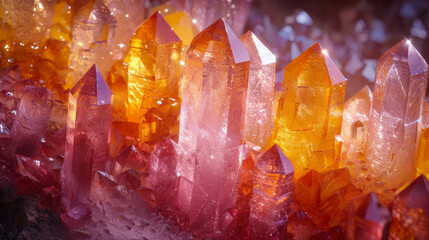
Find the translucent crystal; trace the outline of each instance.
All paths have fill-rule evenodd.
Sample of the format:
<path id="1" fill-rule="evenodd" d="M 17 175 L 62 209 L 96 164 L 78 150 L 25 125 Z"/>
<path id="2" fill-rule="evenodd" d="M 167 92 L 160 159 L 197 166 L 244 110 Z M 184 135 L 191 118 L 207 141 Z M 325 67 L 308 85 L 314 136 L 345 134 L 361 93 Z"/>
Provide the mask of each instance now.
<path id="1" fill-rule="evenodd" d="M 227 211 L 235 206 L 237 195 L 237 180 L 239 176 L 239 147 L 243 141 L 243 131 L 245 116 L 245 108 L 249 69 L 249 56 L 244 46 L 223 19 L 219 19 L 195 37 L 187 53 L 184 77 L 180 122 L 179 144 L 186 153 L 179 164 L 178 171 L 181 175 L 184 185 L 179 186 L 179 197 L 187 198 L 191 201 L 179 201 L 183 211 L 189 215 L 191 229 L 196 235 L 210 237 L 219 235 L 224 221 L 229 221 Z"/>
<path id="2" fill-rule="evenodd" d="M 180 40 L 165 20 L 160 13 L 155 13 L 140 25 L 131 39 L 128 67 L 128 100 L 127 113 L 128 121 L 133 122 L 139 122 L 141 116 L 152 107 L 156 107 L 156 101 L 160 98 L 178 98 L 179 88 L 179 81 L 181 50 L 182 44 Z"/>
<path id="3" fill-rule="evenodd" d="M 429 163 L 428 165 L 429 157 L 429 105 L 426 99 L 423 104 L 422 114 L 419 126 L 420 130 L 421 128 L 421 133 L 419 141 L 417 159 L 417 176 L 424 174 L 429 177 Z"/>
<path id="4" fill-rule="evenodd" d="M 73 16 L 74 14 L 71 5 L 66 1 L 62 1 L 57 3 L 56 4 L 54 10 L 53 22 L 52 26 L 50 30 L 50 38 L 53 39 L 61 41 L 66 41 L 67 43 L 71 43 L 72 38 Z"/>
<path id="5" fill-rule="evenodd" d="M 389 239 L 395 240 L 404 239 L 429 239 L 429 228 L 428 224 L 429 220 L 429 207 L 427 203 L 429 200 L 429 183 L 426 177 L 423 175 L 416 179 L 410 184 L 399 189 L 395 197 L 392 208 L 392 221 L 389 232 Z"/>
<path id="6" fill-rule="evenodd" d="M 385 183 L 392 188 L 398 187 L 410 180 L 415 176 L 416 166 L 416 151 L 420 133 L 418 126 L 424 99 L 428 73 L 428 65 L 419 53 L 406 38 L 394 46 L 381 56 L 378 62 L 376 79 L 368 129 L 368 138 L 366 148 L 366 160 L 371 167 L 371 171 L 375 178 Z"/>
<path id="7" fill-rule="evenodd" d="M 291 159 L 298 174 L 304 169 L 312 169 L 321 170 L 335 163 L 335 153 L 334 149 L 335 135 L 340 134 L 344 101 L 346 80 L 326 52 L 320 45 L 316 43 L 294 60 L 290 64 L 286 66 L 283 85 L 283 96 L 279 103 L 279 107 L 275 124 L 275 142 L 284 150 L 286 155 Z"/>
<path id="8" fill-rule="evenodd" d="M 112 59 L 110 52 L 112 45 L 112 41 L 115 34 L 116 23 L 117 21 L 110 11 L 103 2 L 103 0 L 91 0 L 83 6 L 80 9 L 75 15 L 73 23 L 73 32 L 70 59 L 70 67 L 72 70 L 68 80 L 68 87 L 73 87 L 76 83 L 93 64 L 97 64 L 103 76 L 107 76 L 107 74 L 114 62 Z"/>
<path id="9" fill-rule="evenodd" d="M 279 146 L 274 145 L 267 151 L 256 157 L 255 171 L 254 174 L 252 198 L 250 202 L 250 217 L 249 221 L 250 235 L 250 239 L 287 239 L 287 229 L 288 215 L 290 212 L 290 204 L 293 185 L 294 169 L 289 159 L 283 153 Z"/>
<path id="10" fill-rule="evenodd" d="M 388 228 L 390 220 L 391 219 L 389 210 L 383 205 L 379 201 L 374 192 L 365 194 L 361 195 L 354 198 L 351 202 L 347 220 L 346 234 L 347 238 L 352 240 L 357 239 L 367 239 L 378 240 L 385 239 L 387 236 Z"/>
<path id="11" fill-rule="evenodd" d="M 82 209 L 82 204 L 85 205 L 89 202 L 89 193 L 92 179 L 94 174 L 98 171 L 105 171 L 107 162 L 109 158 L 109 147 L 110 141 L 112 109 L 111 104 L 112 93 L 95 65 L 94 64 L 69 93 L 69 99 L 67 125 L 67 138 L 65 148 L 65 159 L 61 174 L 63 191 L 63 195 L 62 199 L 67 212 L 63 218 L 67 222 L 70 217 L 73 218 L 77 217 L 72 215 L 75 208 Z"/>
<path id="12" fill-rule="evenodd" d="M 246 105 L 246 115 L 244 133 L 244 140 L 263 147 L 267 145 L 268 141 L 272 134 L 273 126 L 273 109 L 274 87 L 276 58 L 272 52 L 250 31 L 243 35 L 240 39 L 248 51 L 250 59 L 250 66 L 248 86 L 248 91 Z"/>

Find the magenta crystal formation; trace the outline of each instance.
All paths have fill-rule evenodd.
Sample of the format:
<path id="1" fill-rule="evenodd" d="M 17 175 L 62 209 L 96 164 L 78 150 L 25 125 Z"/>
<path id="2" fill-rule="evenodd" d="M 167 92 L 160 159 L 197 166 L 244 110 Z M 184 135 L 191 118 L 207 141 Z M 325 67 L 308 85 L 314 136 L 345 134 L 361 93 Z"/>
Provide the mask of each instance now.
<path id="1" fill-rule="evenodd" d="M 426 62 L 408 39 L 405 39 L 394 46 L 381 56 L 378 62 L 376 79 L 369 122 L 367 143 L 366 148 L 366 160 L 371 167 L 372 174 L 378 180 L 385 183 L 389 188 L 397 188 L 414 178 L 416 170 L 416 150 L 420 135 L 420 130 L 418 126 L 426 90 L 428 73 L 428 67 Z"/>
<path id="2" fill-rule="evenodd" d="M 255 34 L 249 31 L 243 35 L 240 39 L 248 51 L 250 59 L 250 66 L 247 95 L 245 124 L 244 131 L 244 140 L 263 147 L 267 145 L 268 141 L 272 134 L 274 122 L 273 117 L 274 82 L 275 78 L 276 60 L 275 56 L 261 41 Z"/>
<path id="3" fill-rule="evenodd" d="M 195 37 L 186 55 L 186 63 L 184 72 L 182 104 L 180 123 L 179 144 L 184 150 L 186 156 L 182 158 L 178 171 L 185 182 L 191 183 L 184 186 L 179 186 L 179 196 L 187 196 L 190 201 L 179 201 L 181 210 L 189 216 L 189 225 L 194 234 L 201 237 L 215 237 L 220 235 L 224 228 L 228 210 L 234 208 L 237 200 L 237 184 L 240 170 L 239 155 L 239 146 L 242 144 L 249 70 L 249 56 L 244 46 L 223 19 L 219 19 Z"/>
<path id="4" fill-rule="evenodd" d="M 12 142 L 9 151 L 9 158 L 12 162 L 12 165 L 17 164 L 14 158 L 15 154 L 19 154 L 31 157 L 34 157 L 40 150 L 42 137 L 47 126 L 54 104 L 54 97 L 51 91 L 42 87 L 26 86 L 24 90 L 19 104 L 18 111 L 11 130 L 11 134 Z"/>
<path id="5" fill-rule="evenodd" d="M 379 240 L 386 239 L 389 225 L 391 218 L 389 210 L 381 203 L 379 201 L 375 193 L 371 192 L 369 193 L 360 195 L 356 197 L 352 200 L 348 214 L 346 229 L 346 235 L 347 239 L 353 240 L 358 239 Z"/>
<path id="6" fill-rule="evenodd" d="M 294 184 L 293 183 L 294 169 L 290 161 L 281 150 L 279 146 L 275 144 L 265 152 L 256 157 L 256 162 L 253 181 L 253 193 L 250 203 L 250 217 L 249 221 L 250 239 L 287 239 L 287 230 L 288 216 L 290 213 L 290 208 L 291 196 Z"/>
<path id="7" fill-rule="evenodd" d="M 112 93 L 101 75 L 95 64 L 88 71 L 73 88 L 70 92 L 67 121 L 67 131 L 65 147 L 65 160 L 63 166 L 61 175 L 63 191 L 62 199 L 65 206 L 66 212 L 62 217 L 65 222 L 71 226 L 78 226 L 84 222 L 79 219 L 83 220 L 87 219 L 90 211 L 87 206 L 89 202 L 89 195 L 91 183 L 94 174 L 98 171 L 105 171 L 107 162 L 109 158 L 109 152 L 112 110 L 111 103 Z"/>

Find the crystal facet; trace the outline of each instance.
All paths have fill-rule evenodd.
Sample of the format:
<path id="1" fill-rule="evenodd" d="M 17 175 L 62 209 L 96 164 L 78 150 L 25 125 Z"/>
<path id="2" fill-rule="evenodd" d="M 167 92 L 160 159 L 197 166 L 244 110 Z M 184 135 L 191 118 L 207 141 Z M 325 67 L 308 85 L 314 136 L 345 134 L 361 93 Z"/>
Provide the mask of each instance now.
<path id="1" fill-rule="evenodd" d="M 250 235 L 250 239 L 287 239 L 287 228 L 288 216 L 290 212 L 290 204 L 293 185 L 294 169 L 289 159 L 283 153 L 279 146 L 273 145 L 270 149 L 256 157 L 252 198 L 250 202 L 250 217 L 249 221 Z"/>
<path id="2" fill-rule="evenodd" d="M 372 173 L 376 179 L 383 182 L 392 188 L 398 187 L 410 180 L 415 176 L 416 166 L 416 151 L 420 133 L 418 126 L 418 121 L 420 118 L 427 84 L 428 68 L 427 64 L 420 54 L 406 38 L 394 46 L 381 56 L 378 62 L 376 79 L 368 129 L 368 137 L 365 154 L 366 154 L 366 160 L 371 167 Z"/>
<path id="3" fill-rule="evenodd" d="M 249 31 L 243 35 L 240 39 L 248 51 L 250 59 L 250 66 L 246 106 L 246 115 L 244 133 L 244 140 L 263 147 L 267 145 L 268 141 L 272 134 L 273 126 L 273 106 L 276 59 L 274 55 L 253 33 Z"/>
<path id="4" fill-rule="evenodd" d="M 304 169 L 312 169 L 321 170 L 335 163 L 335 153 L 334 149 L 335 135 L 340 135 L 345 91 L 346 79 L 338 69 L 325 50 L 317 43 L 300 55 L 285 67 L 284 81 L 283 86 L 284 92 L 279 104 L 275 128 L 275 142 L 284 150 L 286 155 L 290 158 L 294 165 L 295 169 L 298 173 Z"/>
<path id="5" fill-rule="evenodd" d="M 223 19 L 219 19 L 195 37 L 187 53 L 183 85 L 183 94 L 181 107 L 179 145 L 184 148 L 187 156 L 182 158 L 178 170 L 183 179 L 182 183 L 189 182 L 193 190 L 189 191 L 189 184 L 185 184 L 179 187 L 179 196 L 188 196 L 190 201 L 179 201 L 183 211 L 189 215 L 191 228 L 196 235 L 211 237 L 219 235 L 223 226 L 228 225 L 228 210 L 235 206 L 237 195 L 237 184 L 240 169 L 239 160 L 239 148 L 243 140 L 243 131 L 245 116 L 245 108 L 249 69 L 249 56 L 244 46 Z"/>

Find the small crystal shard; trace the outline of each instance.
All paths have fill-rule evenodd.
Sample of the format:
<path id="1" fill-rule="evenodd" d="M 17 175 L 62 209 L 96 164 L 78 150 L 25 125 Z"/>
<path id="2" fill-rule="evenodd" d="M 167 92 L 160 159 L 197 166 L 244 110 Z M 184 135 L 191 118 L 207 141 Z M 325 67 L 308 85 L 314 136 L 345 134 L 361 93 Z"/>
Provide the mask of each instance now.
<path id="1" fill-rule="evenodd" d="M 237 195 L 237 182 L 240 170 L 239 159 L 239 147 L 243 141 L 242 131 L 244 126 L 246 97 L 249 68 L 249 56 L 244 46 L 223 19 L 219 19 L 195 37 L 187 53 L 186 60 L 180 121 L 179 144 L 186 153 L 179 163 L 178 171 L 185 180 L 192 184 L 192 191 L 189 191 L 188 184 L 182 185 L 186 187 L 179 190 L 179 197 L 187 196 L 190 201 L 178 201 L 182 206 L 183 211 L 189 215 L 191 229 L 197 236 L 213 237 L 218 236 L 222 231 L 222 226 L 229 225 L 224 222 L 227 211 L 235 206 Z"/>
<path id="2" fill-rule="evenodd" d="M 73 70 L 68 80 L 68 86 L 73 87 L 76 83 L 93 64 L 97 64 L 103 76 L 107 76 L 107 74 L 113 64 L 111 56 L 109 53 L 114 35 L 117 21 L 110 11 L 103 2 L 103 0 L 91 0 L 79 9 L 74 18 L 73 27 L 73 32 L 70 59 L 70 68 Z"/>
<path id="3" fill-rule="evenodd" d="M 429 219 L 429 205 L 427 204 L 429 200 L 429 183 L 427 179 L 423 174 L 407 186 L 403 186 L 397 193 L 394 200 L 392 210 L 392 221 L 389 233 L 389 239 L 397 240 L 404 239 L 429 239 L 429 229 L 427 225 L 427 219 Z"/>
<path id="4" fill-rule="evenodd" d="M 128 97 L 127 116 L 129 122 L 139 122 L 141 114 L 156 106 L 157 100 L 161 98 L 170 98 L 178 99 L 181 51 L 182 45 L 181 41 L 165 20 L 160 13 L 156 12 L 139 26 L 131 39 L 128 67 Z"/>
<path id="5" fill-rule="evenodd" d="M 334 149 L 335 135 L 340 135 L 346 82 L 345 78 L 328 55 L 326 51 L 320 45 L 316 43 L 285 67 L 285 71 L 283 87 L 283 95 L 280 103 L 275 126 L 275 142 L 284 150 L 286 155 L 291 159 L 294 165 L 295 169 L 298 173 L 307 168 L 311 169 L 322 170 L 336 162 Z"/>
<path id="6" fill-rule="evenodd" d="M 65 148 L 65 159 L 61 174 L 63 190 L 63 195 L 62 199 L 69 216 L 64 218 L 73 217 L 72 215 L 75 208 L 80 209 L 81 204 L 87 204 L 88 202 L 90 188 L 93 175 L 98 171 L 105 171 L 107 162 L 109 158 L 109 151 L 112 109 L 111 104 L 112 93 L 95 65 L 94 64 L 69 93 L 69 101 L 67 125 L 67 138 Z"/>
<path id="7" fill-rule="evenodd" d="M 279 146 L 275 145 L 267 151 L 256 157 L 256 161 L 253 186 L 253 195 L 250 204 L 250 217 L 249 221 L 250 235 L 250 239 L 287 239 L 287 229 L 288 215 L 290 212 L 290 204 L 293 185 L 293 181 L 294 169 L 289 159 L 283 153 Z"/>
<path id="8" fill-rule="evenodd" d="M 15 118 L 11 132 L 12 141 L 9 153 L 13 160 L 15 154 L 19 154 L 31 157 L 34 157 L 40 149 L 40 141 L 47 126 L 48 122 L 54 103 L 53 93 L 46 88 L 40 87 L 27 86 L 24 90 L 20 101 L 17 115 Z"/>
<path id="9" fill-rule="evenodd" d="M 248 91 L 246 105 L 246 115 L 244 133 L 244 140 L 260 146 L 265 147 L 272 134 L 273 126 L 273 110 L 274 86 L 276 63 L 276 59 L 274 55 L 253 33 L 249 31 L 240 38 L 243 44 L 246 48 L 249 54 L 250 60 L 250 66 L 248 86 Z"/>
<path id="10" fill-rule="evenodd" d="M 426 89 L 428 73 L 428 67 L 426 62 L 420 54 L 408 40 L 405 39 L 394 46 L 381 56 L 378 62 L 376 79 L 368 129 L 368 137 L 365 154 L 366 154 L 366 160 L 371 167 L 372 175 L 378 180 L 383 182 L 392 188 L 398 187 L 410 180 L 415 176 L 416 166 L 416 150 L 420 134 L 420 130 L 417 125 L 420 118 Z"/>
<path id="11" fill-rule="evenodd" d="M 382 205 L 379 201 L 374 192 L 365 194 L 361 195 L 354 198 L 351 202 L 347 220 L 346 233 L 347 239 L 354 240 L 360 239 L 381 240 L 386 238 L 386 236 L 390 220 L 390 214 L 388 208 Z"/>

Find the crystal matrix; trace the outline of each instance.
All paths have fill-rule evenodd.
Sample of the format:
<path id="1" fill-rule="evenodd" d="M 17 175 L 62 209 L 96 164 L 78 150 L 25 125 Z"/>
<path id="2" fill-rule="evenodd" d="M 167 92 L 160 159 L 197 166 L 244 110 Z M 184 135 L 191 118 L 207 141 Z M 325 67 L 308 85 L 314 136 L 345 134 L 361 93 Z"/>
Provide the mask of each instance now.
<path id="1" fill-rule="evenodd" d="M 293 185 L 293 181 L 294 169 L 290 161 L 278 146 L 274 145 L 267 151 L 256 157 L 256 161 L 253 186 L 253 195 L 250 204 L 250 217 L 249 221 L 250 235 L 250 239 L 286 239 L 287 235 L 287 229 L 288 215 L 290 212 L 290 204 Z"/>
<path id="2" fill-rule="evenodd" d="M 190 157 L 181 159 L 179 170 L 185 180 L 193 184 L 190 192 L 187 188 L 179 189 L 179 195 L 189 196 L 190 202 L 181 202 L 183 211 L 189 215 L 191 228 L 195 234 L 202 236 L 215 236 L 219 234 L 229 215 L 228 210 L 234 207 L 237 199 L 237 183 L 239 175 L 239 148 L 243 140 L 243 131 L 245 116 L 245 108 L 249 69 L 249 56 L 243 45 L 223 19 L 219 19 L 195 37 L 187 53 L 183 84 L 182 111 L 180 121 L 180 127 L 179 144 Z"/>
<path id="3" fill-rule="evenodd" d="M 285 153 L 292 161 L 296 172 L 302 171 L 307 168 L 321 170 L 334 163 L 335 157 L 334 147 L 335 135 L 339 134 L 341 130 L 341 126 L 345 91 L 345 82 L 347 81 L 324 50 L 323 52 L 320 45 L 316 43 L 285 67 L 284 81 L 283 86 L 284 92 L 280 101 L 275 126 L 275 142 L 283 149 Z"/>
<path id="4" fill-rule="evenodd" d="M 111 126 L 112 107 L 110 106 L 112 94 L 96 66 L 94 64 L 69 93 L 69 100 L 67 124 L 67 135 L 65 147 L 65 159 L 61 174 L 63 190 L 63 199 L 67 213 L 64 219 L 67 223 L 67 218 L 79 218 L 73 216 L 77 209 L 83 211 L 84 215 L 87 214 L 84 205 L 87 204 L 88 200 L 92 177 L 96 171 L 105 171 L 106 163 L 109 158 L 109 150 Z"/>
<path id="5" fill-rule="evenodd" d="M 420 135 L 418 124 L 424 99 L 428 73 L 428 65 L 418 52 L 408 40 L 405 39 L 394 46 L 381 56 L 378 62 L 376 79 L 368 129 L 368 136 L 366 148 L 366 160 L 371 167 L 372 174 L 376 179 L 386 183 L 388 187 L 394 188 L 400 186 L 414 177 L 416 166 L 416 151 L 417 145 Z"/>
<path id="6" fill-rule="evenodd" d="M 271 52 L 253 33 L 249 31 L 240 38 L 243 44 L 246 48 L 249 54 L 250 60 L 250 66 L 246 107 L 246 115 L 244 133 L 244 140 L 260 146 L 265 147 L 272 133 L 273 127 L 273 110 L 274 84 L 276 61 L 275 57 Z"/>
<path id="7" fill-rule="evenodd" d="M 180 69 L 181 41 L 158 11 L 140 25 L 131 39 L 128 68 L 128 98 L 127 117 L 129 122 L 139 122 L 142 115 L 151 108 L 156 107 L 156 103 L 161 97 L 178 99 L 178 85 Z"/>
<path id="8" fill-rule="evenodd" d="M 82 6 L 75 16 L 73 24 L 73 32 L 70 59 L 70 68 L 72 71 L 69 77 L 68 82 L 69 87 L 73 87 L 74 85 L 93 64 L 97 64 L 102 74 L 106 77 L 108 71 L 113 63 L 109 51 L 115 32 L 116 20 L 102 0 L 92 0 L 83 6 Z"/>

